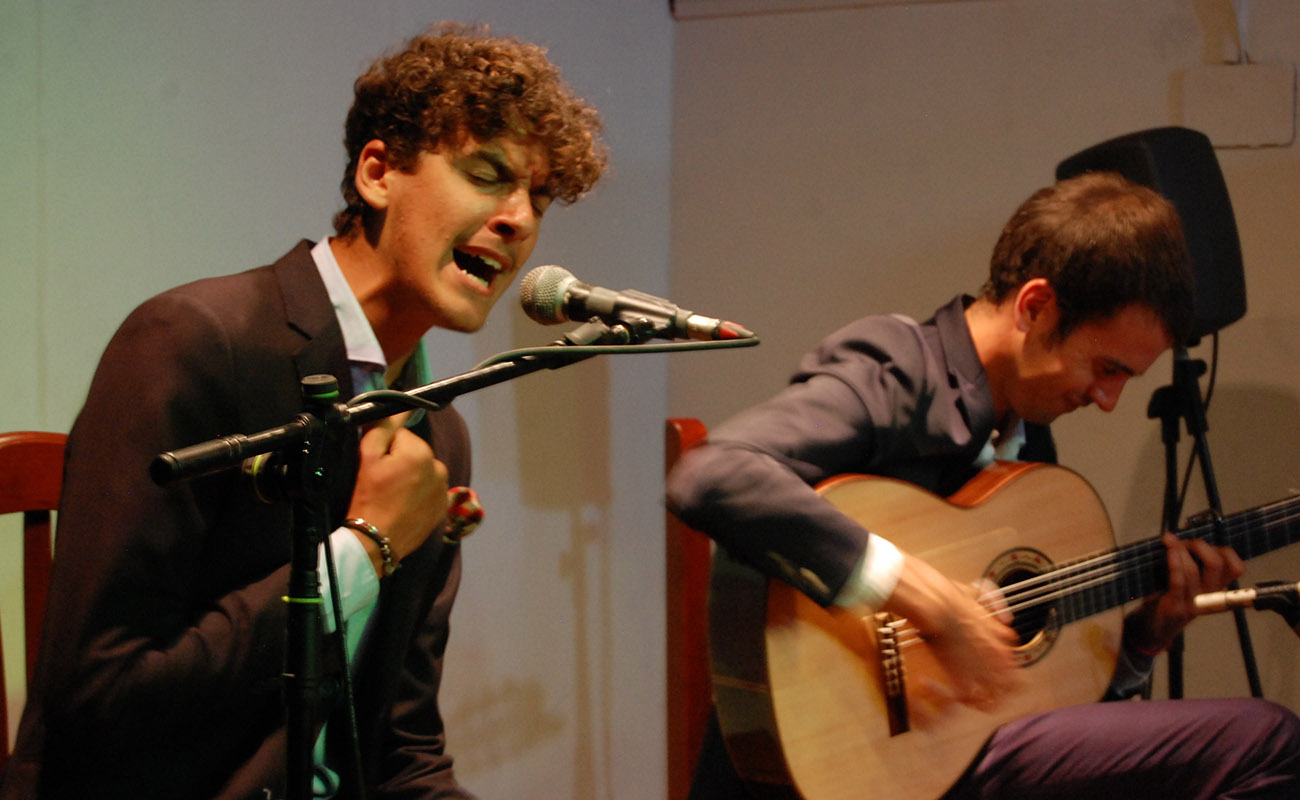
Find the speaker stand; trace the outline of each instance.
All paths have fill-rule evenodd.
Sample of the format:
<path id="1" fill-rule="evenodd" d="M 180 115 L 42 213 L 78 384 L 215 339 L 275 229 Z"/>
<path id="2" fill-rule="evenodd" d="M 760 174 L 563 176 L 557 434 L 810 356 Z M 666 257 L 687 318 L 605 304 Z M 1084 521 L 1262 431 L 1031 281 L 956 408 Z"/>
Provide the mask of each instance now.
<path id="1" fill-rule="evenodd" d="M 1220 500 L 1206 436 L 1207 427 L 1204 402 L 1198 380 L 1205 370 L 1205 362 L 1189 358 L 1186 347 L 1180 345 L 1174 348 L 1173 383 L 1154 392 L 1148 408 L 1148 417 L 1162 420 L 1162 440 L 1164 445 L 1166 470 L 1163 519 L 1163 530 L 1174 531 L 1179 527 L 1182 502 L 1178 487 L 1177 451 L 1180 421 L 1184 422 L 1193 441 L 1192 457 L 1199 459 L 1203 484 L 1209 509 L 1206 513 L 1213 522 L 1213 543 L 1220 546 L 1226 544 Z M 1235 607 L 1233 614 L 1247 679 L 1252 696 L 1261 698 L 1262 692 L 1252 644 L 1243 609 Z M 1184 639 L 1181 633 L 1168 651 L 1168 668 L 1169 698 L 1176 699 L 1183 697 L 1183 669 Z M 1237 581 L 1233 581 L 1229 588 L 1238 589 Z"/>

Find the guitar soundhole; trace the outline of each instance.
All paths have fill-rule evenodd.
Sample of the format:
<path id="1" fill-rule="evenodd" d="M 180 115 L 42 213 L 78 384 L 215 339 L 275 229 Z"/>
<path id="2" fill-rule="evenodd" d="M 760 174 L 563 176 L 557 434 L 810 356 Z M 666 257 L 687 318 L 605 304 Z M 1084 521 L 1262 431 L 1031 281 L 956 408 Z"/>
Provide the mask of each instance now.
<path id="1" fill-rule="evenodd" d="M 1041 659 L 1050 649 L 1058 638 L 1060 625 L 1056 599 L 1051 594 L 1052 583 L 1041 576 L 1052 569 L 1052 563 L 1045 554 L 1031 548 L 1018 548 L 1005 552 L 994 561 L 984 573 L 985 579 L 999 587 L 1012 614 L 1011 625 L 1019 636 L 1020 644 L 1014 651 L 1019 666 L 1027 666 Z"/>

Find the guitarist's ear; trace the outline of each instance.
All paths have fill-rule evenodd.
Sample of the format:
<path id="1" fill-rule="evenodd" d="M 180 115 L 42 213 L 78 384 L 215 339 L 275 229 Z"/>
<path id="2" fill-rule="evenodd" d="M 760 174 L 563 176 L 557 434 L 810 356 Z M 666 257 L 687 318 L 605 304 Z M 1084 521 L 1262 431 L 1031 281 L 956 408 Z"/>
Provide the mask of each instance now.
<path id="1" fill-rule="evenodd" d="M 1026 334 L 1032 329 L 1046 330 L 1050 333 L 1055 331 L 1059 314 L 1054 290 L 1046 278 L 1035 278 L 1028 281 L 1020 287 L 1014 301 L 1013 312 L 1014 322 L 1017 330 Z"/>

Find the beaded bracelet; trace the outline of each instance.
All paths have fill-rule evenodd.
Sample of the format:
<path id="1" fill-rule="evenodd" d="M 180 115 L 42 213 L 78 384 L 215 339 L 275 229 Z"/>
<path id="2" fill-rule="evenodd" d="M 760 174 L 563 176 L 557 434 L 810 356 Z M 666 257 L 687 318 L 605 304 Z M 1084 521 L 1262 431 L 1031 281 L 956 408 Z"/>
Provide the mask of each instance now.
<path id="1" fill-rule="evenodd" d="M 394 561 L 390 540 L 375 526 L 360 517 L 346 519 L 342 522 L 343 526 L 359 532 L 374 541 L 379 548 L 382 561 L 382 568 L 384 576 L 392 575 L 400 565 Z"/>

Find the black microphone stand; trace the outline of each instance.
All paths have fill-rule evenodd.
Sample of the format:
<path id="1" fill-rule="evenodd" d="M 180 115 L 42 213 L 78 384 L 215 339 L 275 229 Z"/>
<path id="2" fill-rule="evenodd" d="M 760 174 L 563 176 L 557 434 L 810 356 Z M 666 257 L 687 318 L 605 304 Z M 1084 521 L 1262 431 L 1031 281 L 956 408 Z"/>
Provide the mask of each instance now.
<path id="1" fill-rule="evenodd" d="M 288 609 L 285 679 L 285 700 L 287 713 L 286 748 L 287 758 L 286 785 L 290 798 L 309 798 L 312 787 L 314 733 L 325 695 L 326 680 L 322 666 L 322 600 L 319 582 L 319 546 L 327 541 L 330 519 L 329 486 L 342 456 L 340 445 L 345 427 L 341 421 L 337 379 L 328 375 L 311 375 L 302 380 L 305 413 L 299 418 L 305 433 L 299 446 L 282 450 L 283 470 L 279 480 L 280 494 L 293 502 L 290 579 L 286 601 Z"/>
<path id="2" fill-rule="evenodd" d="M 328 685 L 322 665 L 322 599 L 319 580 L 319 547 L 327 541 L 333 517 L 329 502 L 331 483 L 341 472 L 344 442 L 356 442 L 355 427 L 417 407 L 438 408 L 461 394 L 544 369 L 556 369 L 594 356 L 581 348 L 593 345 L 623 345 L 641 343 L 654 335 L 654 327 L 633 322 L 611 326 L 594 319 L 574 329 L 552 345 L 509 360 L 499 361 L 407 392 L 383 391 L 361 396 L 375 398 L 349 404 L 338 403 L 338 382 L 333 375 L 312 375 L 302 380 L 304 412 L 285 425 L 248 435 L 235 434 L 155 456 L 149 474 L 159 486 L 235 467 L 250 457 L 273 453 L 274 462 L 260 470 L 258 481 L 266 481 L 270 498 L 292 501 L 293 515 L 285 671 L 285 700 L 287 708 L 287 800 L 310 800 L 312 794 L 313 750 Z M 357 798 L 367 797 L 360 768 L 360 751 L 354 717 L 348 718 Z M 352 704 L 350 678 L 344 657 L 343 676 L 344 698 Z"/>
<path id="3" fill-rule="evenodd" d="M 1221 504 L 1206 435 L 1208 428 L 1199 380 L 1206 367 L 1205 362 L 1189 358 L 1185 345 L 1174 347 L 1173 384 L 1158 389 L 1153 395 L 1148 408 L 1148 417 L 1161 419 L 1166 471 L 1163 518 L 1164 530 L 1175 531 L 1179 528 L 1182 501 L 1178 489 L 1177 450 L 1180 420 L 1184 422 L 1193 441 L 1193 458 L 1199 458 L 1203 483 L 1209 508 L 1206 513 L 1214 526 L 1214 544 L 1222 546 L 1227 543 L 1223 524 Z M 1252 645 L 1243 609 L 1234 607 L 1233 614 L 1247 679 L 1252 696 L 1261 698 L 1262 692 Z M 1184 637 L 1180 633 L 1168 651 L 1169 698 L 1175 699 L 1183 697 L 1183 669 Z M 1237 582 L 1233 580 L 1229 589 L 1239 588 Z"/>

